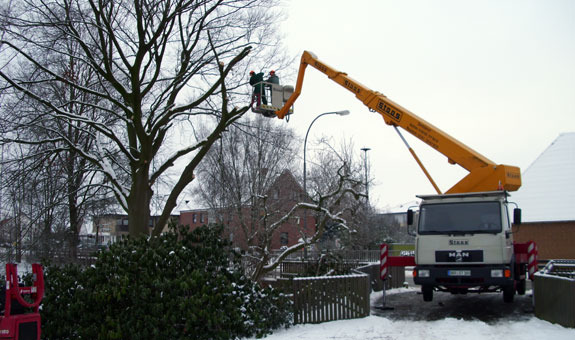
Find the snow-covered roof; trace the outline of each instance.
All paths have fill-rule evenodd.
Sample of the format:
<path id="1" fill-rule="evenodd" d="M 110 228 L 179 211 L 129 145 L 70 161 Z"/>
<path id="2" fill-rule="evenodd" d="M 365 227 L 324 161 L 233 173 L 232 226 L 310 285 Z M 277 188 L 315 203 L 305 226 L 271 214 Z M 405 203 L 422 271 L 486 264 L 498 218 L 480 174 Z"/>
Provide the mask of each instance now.
<path id="1" fill-rule="evenodd" d="M 417 199 L 411 201 L 400 204 L 393 206 L 387 206 L 383 209 L 383 213 L 386 214 L 396 214 L 403 213 L 405 214 L 409 208 L 416 209 L 419 205 L 421 201 L 421 199 Z"/>
<path id="2" fill-rule="evenodd" d="M 529 222 L 575 221 L 575 132 L 561 134 L 522 174 L 522 186 L 517 192 L 512 193 L 511 200 L 518 203 L 522 210 L 522 221 Z"/>

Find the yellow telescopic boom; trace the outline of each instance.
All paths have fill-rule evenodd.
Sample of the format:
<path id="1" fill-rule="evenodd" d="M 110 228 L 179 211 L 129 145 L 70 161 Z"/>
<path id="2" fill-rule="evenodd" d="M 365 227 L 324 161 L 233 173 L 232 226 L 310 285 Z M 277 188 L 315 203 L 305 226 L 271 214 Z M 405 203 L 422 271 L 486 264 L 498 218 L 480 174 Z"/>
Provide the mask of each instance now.
<path id="1" fill-rule="evenodd" d="M 521 185 L 520 169 L 514 166 L 504 165 L 498 165 L 408 110 L 391 100 L 381 93 L 372 90 L 351 78 L 345 73 L 338 71 L 321 61 L 311 52 L 305 51 L 302 56 L 296 86 L 294 92 L 281 109 L 275 112 L 281 120 L 286 116 L 301 92 L 306 67 L 310 65 L 325 74 L 332 80 L 351 92 L 371 110 L 379 113 L 383 118 L 386 124 L 402 128 L 426 143 L 447 157 L 449 163 L 460 165 L 470 173 L 448 190 L 445 193 L 460 193 L 505 190 L 510 191 L 516 191 Z"/>

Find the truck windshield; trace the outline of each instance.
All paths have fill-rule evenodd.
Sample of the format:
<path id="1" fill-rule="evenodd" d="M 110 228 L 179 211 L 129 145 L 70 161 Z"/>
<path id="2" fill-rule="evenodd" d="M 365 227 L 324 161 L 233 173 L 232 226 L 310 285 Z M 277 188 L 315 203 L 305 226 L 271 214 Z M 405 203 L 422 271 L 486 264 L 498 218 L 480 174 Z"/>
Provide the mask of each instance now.
<path id="1" fill-rule="evenodd" d="M 422 205 L 420 209 L 418 234 L 454 234 L 477 233 L 496 233 L 502 231 L 501 220 L 501 211 L 499 202 L 467 202 L 463 203 L 447 203 Z"/>

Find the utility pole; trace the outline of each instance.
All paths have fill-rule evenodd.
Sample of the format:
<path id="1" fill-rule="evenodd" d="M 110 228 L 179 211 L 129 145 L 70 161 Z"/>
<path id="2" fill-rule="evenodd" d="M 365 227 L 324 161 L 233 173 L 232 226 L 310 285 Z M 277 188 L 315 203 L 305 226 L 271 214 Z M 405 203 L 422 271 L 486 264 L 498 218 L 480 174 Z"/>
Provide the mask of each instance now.
<path id="1" fill-rule="evenodd" d="M 364 151 L 364 162 L 365 174 L 365 178 L 366 198 L 367 204 L 369 204 L 369 195 L 368 180 L 368 176 L 367 157 L 367 152 L 371 150 L 370 148 L 365 147 L 360 149 L 363 151 Z"/>

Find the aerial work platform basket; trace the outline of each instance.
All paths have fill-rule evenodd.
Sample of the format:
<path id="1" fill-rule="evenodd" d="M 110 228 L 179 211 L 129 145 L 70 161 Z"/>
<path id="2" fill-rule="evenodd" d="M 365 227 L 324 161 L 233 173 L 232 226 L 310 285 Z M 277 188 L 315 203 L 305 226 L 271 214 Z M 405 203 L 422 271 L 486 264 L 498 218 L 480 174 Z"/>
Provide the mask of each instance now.
<path id="1" fill-rule="evenodd" d="M 290 85 L 282 85 L 265 82 L 260 82 L 255 85 L 254 88 L 258 88 L 262 91 L 254 91 L 252 96 L 251 107 L 252 112 L 261 114 L 267 117 L 273 118 L 276 117 L 275 112 L 282 108 L 294 91 L 294 87 Z M 288 115 L 293 113 L 293 108 L 289 108 Z"/>

